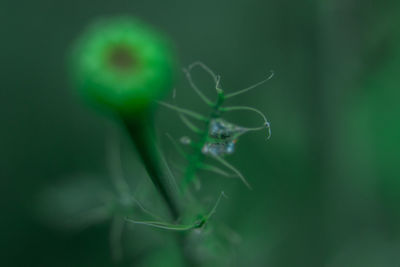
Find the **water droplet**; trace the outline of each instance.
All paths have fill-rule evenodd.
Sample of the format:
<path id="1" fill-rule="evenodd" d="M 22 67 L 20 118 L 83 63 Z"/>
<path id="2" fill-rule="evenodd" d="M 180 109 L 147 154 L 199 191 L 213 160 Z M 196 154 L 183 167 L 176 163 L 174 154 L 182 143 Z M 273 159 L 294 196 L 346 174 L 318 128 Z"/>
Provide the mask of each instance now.
<path id="1" fill-rule="evenodd" d="M 244 132 L 243 128 L 219 118 L 217 119 L 213 119 L 210 123 L 209 133 L 210 137 L 223 140 L 230 139 L 234 137 L 236 135 L 240 134 Z"/>
<path id="2" fill-rule="evenodd" d="M 232 154 L 234 151 L 235 144 L 235 140 L 230 140 L 230 141 L 210 142 L 208 142 L 203 146 L 202 151 L 205 154 L 210 154 L 214 156 L 221 156 L 229 154 Z"/>

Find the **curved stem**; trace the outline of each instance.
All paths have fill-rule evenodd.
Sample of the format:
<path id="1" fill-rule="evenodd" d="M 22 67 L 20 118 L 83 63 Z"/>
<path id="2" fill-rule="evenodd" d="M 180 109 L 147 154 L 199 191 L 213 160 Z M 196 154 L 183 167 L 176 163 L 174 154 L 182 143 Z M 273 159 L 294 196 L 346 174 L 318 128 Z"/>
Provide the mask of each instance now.
<path id="1" fill-rule="evenodd" d="M 145 167 L 152 181 L 166 203 L 169 210 L 174 220 L 179 219 L 179 210 L 174 200 L 170 191 L 167 187 L 165 177 L 163 177 L 160 166 L 160 157 L 156 148 L 154 141 L 154 132 L 152 128 L 152 123 L 147 120 L 141 119 L 133 120 L 123 116 L 124 123 L 135 145 Z"/>
<path id="2" fill-rule="evenodd" d="M 174 221 L 176 221 L 180 216 L 180 211 L 175 201 L 172 196 L 171 191 L 167 187 L 167 182 L 161 171 L 161 158 L 154 142 L 154 131 L 152 127 L 152 122 L 150 116 L 140 119 L 134 120 L 123 116 L 124 123 L 135 145 L 145 167 L 152 181 L 164 200 L 169 210 Z M 199 266 L 197 261 L 187 250 L 187 235 L 178 235 L 177 240 L 181 248 L 183 258 L 187 266 Z"/>

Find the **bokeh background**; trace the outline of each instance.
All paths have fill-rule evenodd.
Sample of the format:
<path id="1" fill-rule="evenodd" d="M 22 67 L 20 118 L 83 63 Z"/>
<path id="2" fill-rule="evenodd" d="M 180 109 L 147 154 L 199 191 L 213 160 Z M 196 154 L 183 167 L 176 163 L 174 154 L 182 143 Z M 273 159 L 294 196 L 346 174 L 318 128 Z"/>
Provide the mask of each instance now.
<path id="1" fill-rule="evenodd" d="M 152 266 L 142 260 L 142 254 L 150 255 L 160 247 L 141 253 L 141 246 L 152 244 L 145 236 L 130 233 L 131 245 L 128 259 L 118 264 L 113 263 L 108 239 L 109 223 L 105 222 L 81 231 L 69 231 L 51 227 L 40 219 L 37 212 L 37 196 L 47 187 L 79 179 L 77 174 L 88 173 L 107 181 L 107 140 L 111 132 L 119 132 L 118 124 L 85 104 L 71 86 L 66 62 L 71 44 L 87 25 L 98 17 L 123 14 L 136 16 L 167 34 L 176 45 L 182 67 L 200 59 L 222 76 L 222 86 L 228 91 L 243 88 L 261 80 L 273 69 L 276 76 L 265 85 L 235 100 L 231 104 L 250 105 L 264 111 L 271 122 L 273 137 L 266 143 L 264 133 L 250 134 L 241 138 L 235 154 L 229 159 L 247 178 L 254 188 L 251 192 L 239 182 L 208 175 L 202 183 L 215 183 L 215 188 L 224 190 L 230 197 L 220 206 L 215 220 L 222 221 L 240 235 L 240 242 L 235 245 L 233 266 L 275 266 L 383 267 L 400 265 L 400 89 L 400 1 L 329 0 L 323 1 L 232 0 L 175 1 L 133 0 L 6 1 L 0 2 L 0 158 L 0 255 L 0 266 Z M 167 131 L 175 136 L 186 135 L 186 131 L 173 112 L 158 112 L 156 122 L 161 144 L 168 144 L 163 133 Z M 176 85 L 178 103 L 202 112 L 203 107 L 181 74 Z M 136 156 L 132 155 L 132 179 L 147 179 Z M 251 114 L 239 113 L 232 118 L 256 126 L 260 121 Z M 166 261 L 151 263 L 157 266 L 173 266 L 173 258 Z M 169 145 L 163 145 L 164 153 L 171 154 Z M 207 77 L 199 75 L 200 82 L 207 83 Z"/>

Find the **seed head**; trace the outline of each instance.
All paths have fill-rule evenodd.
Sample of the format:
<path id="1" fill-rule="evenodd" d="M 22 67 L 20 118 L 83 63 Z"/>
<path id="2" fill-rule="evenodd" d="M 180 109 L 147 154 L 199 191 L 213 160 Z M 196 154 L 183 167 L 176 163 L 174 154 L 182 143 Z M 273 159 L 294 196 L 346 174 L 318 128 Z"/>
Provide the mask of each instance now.
<path id="1" fill-rule="evenodd" d="M 103 19 L 92 25 L 84 32 L 74 46 L 72 63 L 74 78 L 81 92 L 90 100 L 112 109 L 121 113 L 140 113 L 147 110 L 153 101 L 161 97 L 172 88 L 175 65 L 175 57 L 169 44 L 160 34 L 146 25 L 130 17 L 118 17 L 120 18 Z"/>

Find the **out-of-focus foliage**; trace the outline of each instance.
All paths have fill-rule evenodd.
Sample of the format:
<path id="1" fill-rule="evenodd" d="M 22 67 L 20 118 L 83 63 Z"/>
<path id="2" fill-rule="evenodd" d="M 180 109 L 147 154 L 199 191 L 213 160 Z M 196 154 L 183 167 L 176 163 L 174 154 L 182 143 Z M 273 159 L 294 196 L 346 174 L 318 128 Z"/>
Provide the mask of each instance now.
<path id="1" fill-rule="evenodd" d="M 224 89 L 234 91 L 259 81 L 272 69 L 277 75 L 264 86 L 231 102 L 254 106 L 267 114 L 272 126 L 272 138 L 265 143 L 263 133 L 244 136 L 235 146 L 237 153 L 228 157 L 243 173 L 255 190 L 249 191 L 236 179 L 225 179 L 205 172 L 198 175 L 206 192 L 224 191 L 229 197 L 218 209 L 213 221 L 227 226 L 217 231 L 233 239 L 234 247 L 223 246 L 222 251 L 212 239 L 204 245 L 223 259 L 230 257 L 232 266 L 327 266 L 382 267 L 399 265 L 400 229 L 400 126 L 399 122 L 400 74 L 399 1 L 367 1 L 355 0 L 301 1 L 253 0 L 227 1 L 96 1 L 38 1 L 5 1 L 0 6 L 1 59 L 0 114 L 1 123 L 0 140 L 1 235 L 0 242 L 0 266 L 114 266 L 109 245 L 109 220 L 78 232 L 70 232 L 44 224 L 37 211 L 38 193 L 56 184 L 69 184 L 77 180 L 77 172 L 93 173 L 101 185 L 108 183 L 105 143 L 117 126 L 85 106 L 69 85 L 66 61 L 69 46 L 84 26 L 98 16 L 124 13 L 136 16 L 166 32 L 177 44 L 182 67 L 200 59 L 222 76 L 221 84 Z M 124 247 L 130 254 L 119 266 L 178 266 L 181 259 L 171 236 L 167 233 L 130 225 L 124 233 Z M 186 130 L 173 112 L 164 111 L 157 114 L 157 127 L 162 150 L 170 162 L 179 166 L 181 162 L 165 137 L 165 131 L 174 136 L 185 135 Z M 127 178 L 136 186 L 136 182 L 146 183 L 147 177 L 136 156 L 126 153 L 132 149 L 127 141 L 124 145 Z M 199 112 L 207 109 L 197 100 L 182 75 L 177 86 L 176 104 L 187 104 Z M 257 124 L 257 119 L 247 114 L 232 114 L 228 121 L 251 125 Z M 197 73 L 195 78 L 210 96 L 214 89 L 207 76 Z M 137 197 L 153 193 L 149 186 L 137 186 Z M 142 203 L 157 210 L 161 210 L 156 199 L 154 203 Z M 216 195 L 210 193 L 211 204 Z"/>

